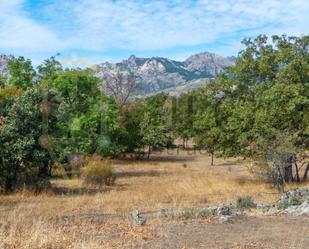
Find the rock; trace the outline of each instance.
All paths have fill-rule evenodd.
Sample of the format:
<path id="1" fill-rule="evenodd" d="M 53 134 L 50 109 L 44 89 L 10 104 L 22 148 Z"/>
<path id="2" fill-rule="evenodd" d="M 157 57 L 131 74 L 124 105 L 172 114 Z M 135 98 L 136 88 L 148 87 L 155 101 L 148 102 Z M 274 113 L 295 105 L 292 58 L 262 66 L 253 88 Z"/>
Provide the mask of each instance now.
<path id="1" fill-rule="evenodd" d="M 9 56 L 1 54 L 0 55 L 0 77 L 1 75 L 4 76 L 8 76 L 9 74 L 8 63 L 14 59 L 14 57 L 13 56 Z"/>
<path id="2" fill-rule="evenodd" d="M 121 72 L 125 75 L 135 75 L 137 85 L 134 91 L 134 96 L 142 96 L 148 94 L 154 94 L 164 90 L 168 93 L 172 92 L 175 95 L 179 95 L 190 90 L 203 87 L 206 79 L 210 79 L 216 77 L 220 72 L 225 72 L 227 68 L 235 64 L 235 58 L 228 57 L 224 57 L 211 53 L 204 52 L 190 57 L 185 61 L 176 61 L 161 57 L 143 58 L 139 58 L 133 55 L 119 63 L 102 63 L 95 66 L 95 72 L 96 76 L 102 79 L 109 79 L 109 77 L 117 72 Z M 180 86 L 185 86 L 188 84 L 190 86 L 177 88 Z M 202 81 L 199 83 L 195 81 Z"/>
<path id="3" fill-rule="evenodd" d="M 308 215 L 309 217 L 309 200 L 305 200 L 301 205 L 293 206 L 291 206 L 285 209 L 285 213 L 292 215 L 298 216 L 301 215 Z"/>
<path id="4" fill-rule="evenodd" d="M 216 214 L 219 216 L 228 216 L 236 214 L 236 211 L 234 206 L 230 204 L 222 204 L 218 206 L 217 207 Z"/>
<path id="5" fill-rule="evenodd" d="M 224 223 L 234 221 L 239 215 L 240 214 L 232 204 L 221 204 L 216 207 L 216 209 L 215 213 L 218 218 L 218 220 L 220 223 Z M 212 209 L 213 210 L 215 210 L 213 206 Z"/>
<path id="6" fill-rule="evenodd" d="M 276 206 L 281 209 L 286 209 L 291 206 L 296 206 L 301 205 L 304 201 L 309 200 L 309 189 L 293 189 L 284 193 L 277 202 Z"/>
<path id="7" fill-rule="evenodd" d="M 142 217 L 141 216 L 138 210 L 134 210 L 131 214 L 132 219 L 135 224 L 138 225 L 145 225 L 146 223 L 146 218 Z"/>
<path id="8" fill-rule="evenodd" d="M 219 223 L 223 223 L 232 222 L 236 220 L 237 216 L 238 215 L 226 215 L 224 216 L 219 216 L 218 219 Z"/>

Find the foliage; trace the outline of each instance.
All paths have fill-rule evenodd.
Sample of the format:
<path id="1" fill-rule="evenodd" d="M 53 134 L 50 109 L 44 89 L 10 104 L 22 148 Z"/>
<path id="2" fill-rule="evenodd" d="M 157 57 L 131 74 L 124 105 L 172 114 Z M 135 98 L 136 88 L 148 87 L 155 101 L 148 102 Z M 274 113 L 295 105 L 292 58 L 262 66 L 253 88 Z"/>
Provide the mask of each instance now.
<path id="1" fill-rule="evenodd" d="M 30 60 L 23 57 L 19 57 L 19 58 L 12 60 L 8 63 L 9 72 L 10 72 L 9 84 L 12 86 L 17 87 L 22 89 L 26 89 L 31 87 L 34 85 L 34 81 L 36 74 L 35 70 L 34 69 Z"/>
<path id="2" fill-rule="evenodd" d="M 14 99 L 22 93 L 22 90 L 18 88 L 14 87 L 12 87 L 6 86 L 8 87 L 0 88 L 0 108 L 1 106 L 0 112 L 0 116 L 6 116 L 7 113 L 9 108 L 12 104 L 14 101 Z"/>
<path id="3" fill-rule="evenodd" d="M 1 128 L 0 137 L 0 187 L 6 191 L 10 191 L 23 184 L 32 184 L 47 176 L 48 174 L 50 162 L 50 156 L 47 151 L 40 146 L 39 139 L 42 134 L 42 123 L 41 114 L 39 111 L 39 106 L 42 100 L 42 97 L 39 91 L 35 89 L 29 89 L 14 100 L 14 104 L 9 109 L 8 114 L 5 118 L 4 124 Z"/>
<path id="4" fill-rule="evenodd" d="M 163 94 L 158 95 L 154 96 L 147 99 L 143 111 L 143 115 L 142 119 L 140 123 L 140 129 L 142 136 L 142 144 L 148 147 L 148 158 L 151 152 L 151 148 L 155 147 L 156 148 L 167 146 L 171 143 L 171 130 L 168 110 L 165 104 L 167 100 L 167 96 Z"/>
<path id="5" fill-rule="evenodd" d="M 248 209 L 256 208 L 257 206 L 257 205 L 254 201 L 252 197 L 248 196 L 244 197 L 240 197 L 238 198 L 236 203 L 236 207 L 241 210 Z"/>
<path id="6" fill-rule="evenodd" d="M 240 52 L 234 67 L 210 82 L 203 88 L 180 96 L 176 98 L 161 94 L 141 99 L 130 99 L 136 85 L 134 76 L 130 77 L 119 74 L 111 82 L 109 91 L 116 91 L 113 97 L 104 92 L 101 81 L 88 69 L 64 69 L 54 56 L 46 60 L 35 71 L 30 60 L 20 57 L 9 62 L 9 76 L 0 80 L 0 186 L 6 190 L 11 190 L 21 184 L 48 177 L 53 161 L 67 164 L 70 154 L 92 154 L 96 153 L 106 156 L 117 156 L 125 152 L 148 149 L 148 157 L 153 149 L 171 147 L 175 138 L 182 138 L 185 147 L 189 139 L 193 139 L 195 146 L 205 149 L 212 155 L 231 157 L 241 156 L 252 159 L 259 167 L 258 171 L 276 183 L 284 184 L 285 182 L 299 180 L 299 170 L 296 162 L 297 156 L 309 150 L 309 36 L 297 37 L 273 36 L 271 40 L 263 34 L 253 39 L 246 39 L 242 42 L 246 48 Z"/>
<path id="7" fill-rule="evenodd" d="M 184 94 L 177 99 L 175 98 L 172 99 L 173 103 L 172 116 L 172 120 L 174 128 L 174 131 L 176 136 L 181 138 L 183 142 L 183 148 L 187 147 L 187 143 L 190 138 L 193 137 L 194 133 L 193 128 L 192 130 L 194 119 L 194 115 L 196 115 L 195 97 L 195 93 L 193 91 L 192 93 L 188 93 Z"/>
<path id="8" fill-rule="evenodd" d="M 110 144 L 109 142 L 103 147 L 102 137 L 106 136 L 108 141 L 119 127 L 116 122 L 117 118 L 116 110 L 117 108 L 110 98 L 101 93 L 98 87 L 99 80 L 88 71 L 72 70 L 60 72 L 58 75 L 52 82 L 52 86 L 58 93 L 59 108 L 61 112 L 60 118 L 58 121 L 58 127 L 61 132 L 62 138 L 62 147 L 64 154 L 77 153 L 91 153 L 98 150 L 105 153 Z"/>
<path id="9" fill-rule="evenodd" d="M 106 160 L 102 160 L 98 161 L 96 160 L 92 160 L 94 161 L 90 161 L 84 168 L 83 167 L 81 172 L 83 177 L 86 184 L 103 185 L 113 185 L 115 181 L 115 174 L 114 169 L 110 161 Z"/>

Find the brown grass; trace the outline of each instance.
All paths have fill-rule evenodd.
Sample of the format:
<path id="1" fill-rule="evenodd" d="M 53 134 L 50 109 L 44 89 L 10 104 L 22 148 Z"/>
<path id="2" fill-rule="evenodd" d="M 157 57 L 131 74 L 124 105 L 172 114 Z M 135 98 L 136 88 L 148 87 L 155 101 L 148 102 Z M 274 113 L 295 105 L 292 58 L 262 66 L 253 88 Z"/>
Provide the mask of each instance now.
<path id="1" fill-rule="evenodd" d="M 118 175 L 115 186 L 107 186 L 95 189 L 87 189 L 82 183 L 82 179 L 71 179 L 53 180 L 54 185 L 70 191 L 66 195 L 45 193 L 35 196 L 31 193 L 24 191 L 14 194 L 0 197 L 0 248 L 122 248 L 117 242 L 101 247 L 90 239 L 98 229 L 97 224 L 72 224 L 60 225 L 51 221 L 55 217 L 68 216 L 93 213 L 115 214 L 120 215 L 127 214 L 134 209 L 139 209 L 143 211 L 155 211 L 164 208 L 180 209 L 185 208 L 198 208 L 225 202 L 232 202 L 241 196 L 251 196 L 259 202 L 268 203 L 274 202 L 280 195 L 275 189 L 271 189 L 265 182 L 254 179 L 247 171 L 247 166 L 250 162 L 234 159 L 216 159 L 215 166 L 210 166 L 210 157 L 203 155 L 188 155 L 185 151 L 176 156 L 174 150 L 173 155 L 160 154 L 154 155 L 150 161 L 115 161 L 114 166 Z M 136 231 L 128 224 L 123 221 L 118 221 L 114 223 L 106 223 L 114 229 L 118 226 L 118 240 L 123 233 L 128 234 L 142 234 L 131 237 L 133 240 L 142 237 L 144 233 L 150 236 L 156 232 L 150 231 Z M 106 224 L 99 229 L 110 229 Z M 81 246 L 77 243 L 84 243 L 88 246 Z M 301 185 L 309 188 L 309 183 Z M 288 188 L 296 187 L 292 185 Z"/>

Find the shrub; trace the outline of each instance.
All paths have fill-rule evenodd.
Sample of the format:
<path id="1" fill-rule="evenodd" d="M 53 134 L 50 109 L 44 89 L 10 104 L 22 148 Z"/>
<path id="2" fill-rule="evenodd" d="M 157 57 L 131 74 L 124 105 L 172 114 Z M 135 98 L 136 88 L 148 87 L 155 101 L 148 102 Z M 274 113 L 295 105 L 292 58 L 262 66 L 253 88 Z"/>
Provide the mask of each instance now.
<path id="1" fill-rule="evenodd" d="M 50 163 L 51 165 L 51 157 L 48 151 L 40 145 L 39 141 L 42 136 L 43 125 L 42 116 L 39 110 L 39 107 L 43 97 L 38 89 L 30 89 L 14 99 L 14 103 L 8 107 L 4 122 L 1 123 L 0 140 L 0 188 L 5 192 L 13 191 L 25 185 L 33 185 L 45 178 L 48 178 Z M 55 122 L 50 121 L 48 125 L 53 129 Z"/>
<path id="2" fill-rule="evenodd" d="M 257 205 L 254 201 L 252 197 L 248 196 L 246 197 L 240 197 L 237 199 L 237 203 L 236 204 L 237 208 L 242 210 L 247 209 L 256 208 L 257 206 Z"/>
<path id="3" fill-rule="evenodd" d="M 103 160 L 101 161 L 91 161 L 83 168 L 82 169 L 81 174 L 84 179 L 84 183 L 86 184 L 95 185 L 105 185 L 110 186 L 108 185 L 113 185 L 115 180 L 115 174 L 114 169 L 109 160 Z"/>
<path id="4" fill-rule="evenodd" d="M 302 199 L 299 197 L 294 196 L 288 199 L 286 199 L 278 205 L 278 208 L 281 209 L 286 209 L 291 206 L 295 206 L 303 204 L 302 203 Z"/>

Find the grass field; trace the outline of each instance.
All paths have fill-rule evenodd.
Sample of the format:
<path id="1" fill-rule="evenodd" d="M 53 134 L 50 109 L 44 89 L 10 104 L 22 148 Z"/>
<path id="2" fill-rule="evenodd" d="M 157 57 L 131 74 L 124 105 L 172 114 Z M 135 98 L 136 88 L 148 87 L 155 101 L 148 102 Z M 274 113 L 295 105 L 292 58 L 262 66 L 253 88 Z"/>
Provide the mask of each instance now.
<path id="1" fill-rule="evenodd" d="M 116 185 L 99 188 L 85 186 L 80 178 L 52 180 L 53 185 L 65 191 L 61 194 L 44 193 L 37 195 L 24 191 L 0 197 L 0 248 L 136 248 L 132 245 L 122 244 L 123 241 L 147 241 L 158 233 L 155 225 L 140 227 L 135 227 L 125 218 L 132 210 L 137 209 L 146 212 L 169 208 L 177 209 L 206 207 L 214 204 L 232 202 L 242 196 L 252 196 L 256 201 L 264 203 L 272 203 L 276 201 L 281 193 L 271 187 L 262 180 L 258 180 L 248 173 L 247 167 L 251 162 L 240 159 L 215 159 L 215 165 L 210 167 L 210 158 L 206 155 L 185 151 L 172 151 L 168 152 L 157 153 L 148 161 L 119 160 L 113 162 L 117 173 Z M 99 230 L 105 239 L 95 237 Z M 94 222 L 88 217 L 100 217 Z M 163 221 L 152 221 L 152 224 L 158 224 Z M 74 217 L 77 219 L 65 220 L 69 217 Z M 308 183 L 299 187 L 309 187 Z M 296 186 L 287 186 L 291 188 Z M 102 214 L 111 216 L 102 216 Z"/>

